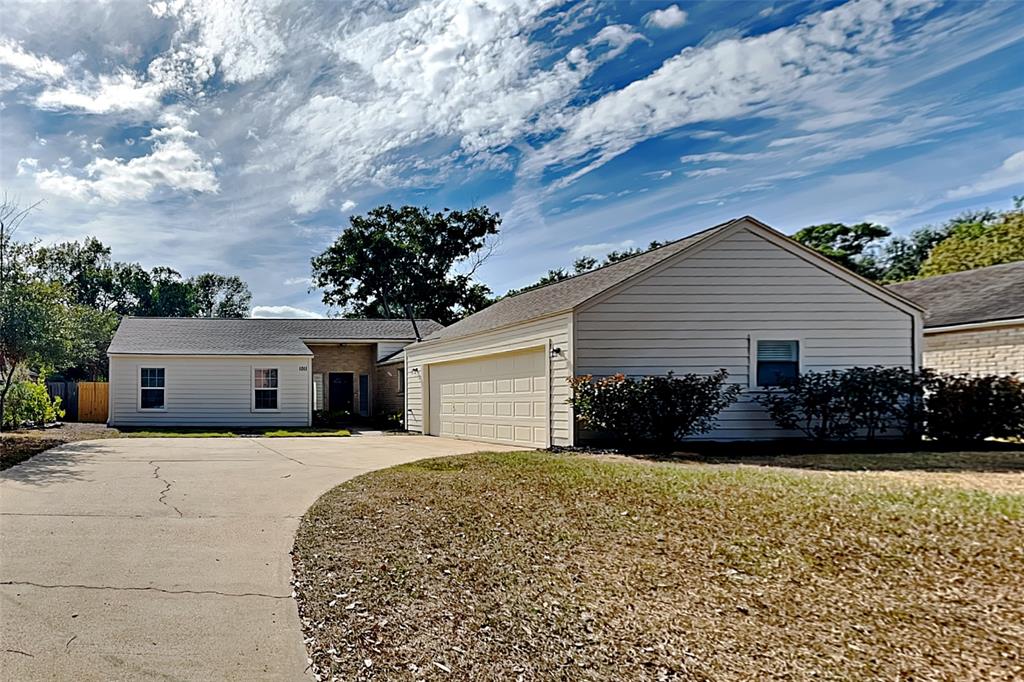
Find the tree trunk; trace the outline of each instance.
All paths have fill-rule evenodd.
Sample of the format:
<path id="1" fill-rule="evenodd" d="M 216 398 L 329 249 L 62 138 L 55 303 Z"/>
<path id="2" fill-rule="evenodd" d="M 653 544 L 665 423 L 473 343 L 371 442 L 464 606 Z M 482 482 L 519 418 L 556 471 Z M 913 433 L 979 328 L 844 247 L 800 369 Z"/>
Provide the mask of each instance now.
<path id="1" fill-rule="evenodd" d="M 9 374 L 5 377 L 3 375 L 2 370 L 0 370 L 0 379 L 3 379 L 3 386 L 0 390 L 0 430 L 2 430 L 7 396 L 10 389 L 12 387 L 13 377 L 17 367 L 17 363 L 12 363 Z"/>

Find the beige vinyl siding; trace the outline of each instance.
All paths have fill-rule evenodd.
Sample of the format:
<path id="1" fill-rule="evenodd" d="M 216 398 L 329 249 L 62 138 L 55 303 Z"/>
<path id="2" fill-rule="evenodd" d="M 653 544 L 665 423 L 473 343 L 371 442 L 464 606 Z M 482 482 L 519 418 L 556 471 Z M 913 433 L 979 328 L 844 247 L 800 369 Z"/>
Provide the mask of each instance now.
<path id="1" fill-rule="evenodd" d="M 633 376 L 675 373 L 709 373 L 721 367 L 729 371 L 731 381 L 747 386 L 751 368 L 751 344 L 758 338 L 799 340 L 803 370 L 819 371 L 858 365 L 913 366 L 914 344 L 913 315 L 745 228 L 640 278 L 631 285 L 576 311 L 576 374 L 610 375 L 619 371 Z M 744 439 L 780 436 L 770 419 L 746 394 L 741 402 L 719 416 L 719 428 L 706 437 L 721 439 Z"/>
<path id="2" fill-rule="evenodd" d="M 536 347 L 557 347 L 562 349 L 562 355 L 550 359 L 550 417 L 551 443 L 555 445 L 571 444 L 572 432 L 570 409 L 566 401 L 569 395 L 568 379 L 571 375 L 571 313 L 559 315 L 520 324 L 509 328 L 436 343 L 431 342 L 406 347 L 407 407 L 407 426 L 411 431 L 424 432 L 424 382 L 430 364 L 470 358 Z"/>
<path id="3" fill-rule="evenodd" d="M 376 358 L 378 361 L 389 356 L 405 347 L 409 343 L 404 341 L 399 341 L 395 342 L 379 342 L 377 345 L 377 351 Z"/>
<path id="4" fill-rule="evenodd" d="M 310 357 L 231 356 L 227 357 L 110 355 L 110 424 L 114 426 L 300 426 L 309 424 L 311 391 Z M 165 367 L 165 411 L 140 411 L 138 407 L 139 367 Z M 252 411 L 252 368 L 274 368 L 278 368 L 278 411 Z"/>

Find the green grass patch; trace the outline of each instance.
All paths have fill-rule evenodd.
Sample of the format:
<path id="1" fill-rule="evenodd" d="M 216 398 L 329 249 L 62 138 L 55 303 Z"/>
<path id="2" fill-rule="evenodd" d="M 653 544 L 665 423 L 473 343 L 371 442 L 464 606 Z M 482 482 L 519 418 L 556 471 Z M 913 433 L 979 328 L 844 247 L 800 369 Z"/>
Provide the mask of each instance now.
<path id="1" fill-rule="evenodd" d="M 127 430 L 121 429 L 120 438 L 232 438 L 239 437 L 238 433 L 232 431 L 222 430 L 180 429 L 158 429 L 136 430 Z"/>
<path id="2" fill-rule="evenodd" d="M 294 556 L 299 606 L 316 672 L 326 679 L 421 679 L 448 669 L 458 679 L 808 679 L 920 679 L 1013 678 L 1024 664 L 1018 645 L 1024 634 L 1024 593 L 1018 572 L 1024 563 L 1024 496 L 903 482 L 885 475 L 638 461 L 536 452 L 480 454 L 415 462 L 359 477 L 325 494 L 304 516 L 296 539 Z"/>
<path id="3" fill-rule="evenodd" d="M 344 429 L 309 427 L 296 427 L 294 428 L 274 428 L 258 429 L 254 428 L 225 430 L 207 430 L 199 428 L 173 428 L 163 429 L 121 430 L 120 437 L 129 438 L 223 438 L 256 437 L 281 438 L 290 437 L 347 437 L 351 435 L 350 431 Z"/>
<path id="4" fill-rule="evenodd" d="M 260 432 L 261 436 L 272 438 L 297 437 L 347 437 L 352 434 L 346 429 L 322 428 L 312 427 L 311 428 L 289 429 L 277 429 Z"/>

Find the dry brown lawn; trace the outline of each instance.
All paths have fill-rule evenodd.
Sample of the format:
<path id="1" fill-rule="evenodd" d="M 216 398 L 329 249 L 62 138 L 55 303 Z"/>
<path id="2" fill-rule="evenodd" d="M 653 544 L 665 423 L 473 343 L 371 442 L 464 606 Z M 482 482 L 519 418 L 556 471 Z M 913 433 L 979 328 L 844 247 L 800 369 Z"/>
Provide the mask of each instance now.
<path id="1" fill-rule="evenodd" d="M 1024 584 L 1024 495 L 902 481 L 890 476 L 728 465 L 680 465 L 532 452 L 505 454 L 487 453 L 419 462 L 362 476 L 325 494 L 304 517 L 295 544 L 296 593 L 314 670 L 320 679 L 627 680 L 864 679 L 913 680 L 1020 679 L 1024 674 Z"/>

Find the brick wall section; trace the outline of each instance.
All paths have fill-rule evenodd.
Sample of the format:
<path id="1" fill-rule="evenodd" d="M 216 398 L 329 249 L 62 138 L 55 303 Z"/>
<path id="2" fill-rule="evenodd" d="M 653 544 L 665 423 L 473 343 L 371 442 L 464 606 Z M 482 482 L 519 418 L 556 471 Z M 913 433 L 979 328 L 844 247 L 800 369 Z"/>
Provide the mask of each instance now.
<path id="1" fill-rule="evenodd" d="M 924 366 L 947 373 L 998 374 L 1003 375 L 1015 372 L 1024 377 L 1024 325 L 1017 325 L 973 330 L 957 331 L 929 334 L 925 335 Z"/>
<path id="2" fill-rule="evenodd" d="M 377 369 L 374 404 L 377 415 L 402 414 L 404 420 L 404 393 L 399 393 L 399 376 L 405 367 L 400 363 L 380 366 Z"/>
<path id="3" fill-rule="evenodd" d="M 330 410 L 329 372 L 353 372 L 354 398 L 353 405 L 357 414 L 359 405 L 359 374 L 366 374 L 370 375 L 370 386 L 373 391 L 376 358 L 375 344 L 341 344 L 337 345 L 309 345 L 313 355 L 311 372 L 324 374 L 324 408 Z M 371 399 L 371 414 L 373 410 L 373 404 Z"/>

